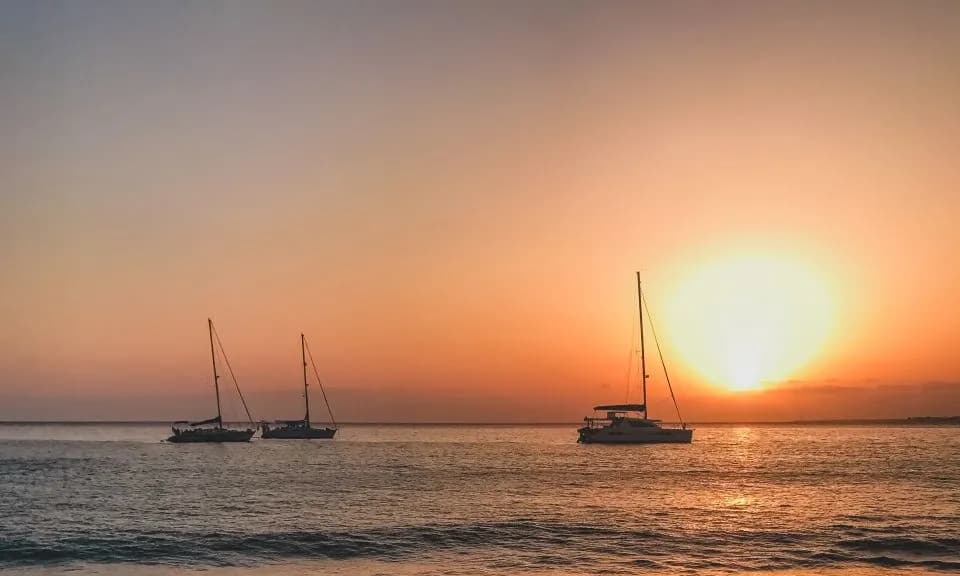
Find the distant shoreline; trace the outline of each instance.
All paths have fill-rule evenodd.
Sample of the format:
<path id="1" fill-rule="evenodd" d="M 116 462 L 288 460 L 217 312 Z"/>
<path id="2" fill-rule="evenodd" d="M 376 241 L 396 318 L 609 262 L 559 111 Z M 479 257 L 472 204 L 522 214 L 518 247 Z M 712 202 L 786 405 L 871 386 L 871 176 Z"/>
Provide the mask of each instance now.
<path id="1" fill-rule="evenodd" d="M 916 416 L 912 417 L 891 419 L 822 419 L 771 421 L 710 421 L 688 422 L 690 426 L 704 425 L 715 426 L 734 426 L 755 425 L 778 426 L 859 425 L 960 425 L 960 416 L 937 417 L 931 416 Z M 485 426 L 489 427 L 506 426 L 567 426 L 581 424 L 577 421 L 571 422 L 554 421 L 550 422 L 473 422 L 469 421 L 451 422 L 371 422 L 342 422 L 338 425 L 353 426 Z M 170 425 L 173 420 L 133 420 L 129 421 L 113 420 L 108 421 L 88 420 L 1 420 L 0 425 Z M 248 422 L 234 422 L 229 424 L 242 425 Z"/>

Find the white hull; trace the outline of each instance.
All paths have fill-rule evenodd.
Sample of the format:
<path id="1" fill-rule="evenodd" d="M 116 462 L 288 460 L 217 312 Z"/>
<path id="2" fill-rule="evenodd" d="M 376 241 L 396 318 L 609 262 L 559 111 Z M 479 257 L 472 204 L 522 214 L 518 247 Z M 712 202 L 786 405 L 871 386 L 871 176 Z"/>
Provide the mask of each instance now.
<path id="1" fill-rule="evenodd" d="M 651 427 L 637 428 L 630 426 L 611 425 L 601 428 L 580 428 L 578 441 L 582 443 L 631 444 L 692 443 L 693 429 Z"/>

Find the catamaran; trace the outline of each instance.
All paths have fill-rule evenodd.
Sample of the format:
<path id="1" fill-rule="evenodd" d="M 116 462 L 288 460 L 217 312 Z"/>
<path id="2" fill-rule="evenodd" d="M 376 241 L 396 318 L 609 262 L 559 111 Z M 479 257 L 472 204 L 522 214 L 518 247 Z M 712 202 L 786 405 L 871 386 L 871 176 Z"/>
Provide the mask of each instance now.
<path id="1" fill-rule="evenodd" d="M 585 425 L 578 429 L 578 443 L 691 443 L 693 429 L 688 429 L 681 417 L 653 325 L 651 320 L 650 328 L 656 343 L 658 353 L 668 387 L 676 409 L 679 423 L 677 427 L 665 427 L 660 420 L 648 419 L 647 388 L 647 377 L 645 362 L 643 313 L 646 306 L 638 271 L 637 279 L 639 318 L 639 337 L 640 371 L 642 386 L 643 402 L 639 404 L 621 404 L 599 405 L 593 408 L 595 412 L 606 413 L 602 416 L 584 418 Z"/>
<path id="2" fill-rule="evenodd" d="M 226 356 L 211 319 L 208 318 L 208 329 L 210 341 L 217 409 L 217 415 L 209 419 L 195 422 L 177 421 L 172 428 L 173 435 L 168 438 L 169 442 L 177 443 L 224 442 L 249 442 L 255 432 L 250 414 Z M 231 429 L 223 426 L 220 398 L 219 379 L 216 351 L 214 344 L 215 335 L 225 362 L 238 393 L 251 426 L 245 429 Z M 177 425 L 186 425 L 186 428 L 181 428 Z"/>
<path id="3" fill-rule="evenodd" d="M 305 403 L 305 415 L 303 419 L 278 421 L 273 428 L 267 423 L 261 423 L 262 438 L 269 439 L 332 439 L 337 431 L 336 424 L 311 353 L 305 339 L 305 335 L 301 333 L 301 353 L 303 373 L 303 392 Z M 308 354 L 318 384 L 325 403 L 332 426 L 316 428 L 311 425 L 307 372 L 307 358 Z"/>

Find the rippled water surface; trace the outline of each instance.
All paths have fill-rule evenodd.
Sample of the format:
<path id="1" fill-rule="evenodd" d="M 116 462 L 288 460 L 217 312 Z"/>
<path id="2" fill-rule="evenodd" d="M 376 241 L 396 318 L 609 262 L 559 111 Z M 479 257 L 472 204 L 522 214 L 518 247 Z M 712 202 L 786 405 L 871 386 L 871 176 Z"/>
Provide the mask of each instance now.
<path id="1" fill-rule="evenodd" d="M 901 570 L 960 571 L 960 427 L 777 426 L 700 426 L 691 446 L 587 446 L 575 444 L 575 426 L 346 426 L 334 441 L 259 441 L 234 445 L 177 445 L 160 442 L 168 429 L 153 425 L 0 425 L 0 568 L 23 573 L 52 572 L 162 574 L 204 570 L 234 574 L 300 573 L 399 574 L 633 573 L 854 570 L 857 574 Z"/>

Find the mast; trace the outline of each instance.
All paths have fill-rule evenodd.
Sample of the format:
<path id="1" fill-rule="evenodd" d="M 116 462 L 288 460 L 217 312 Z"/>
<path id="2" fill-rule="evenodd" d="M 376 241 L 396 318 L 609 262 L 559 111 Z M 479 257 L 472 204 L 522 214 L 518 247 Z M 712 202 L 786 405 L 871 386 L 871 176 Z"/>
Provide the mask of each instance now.
<path id="1" fill-rule="evenodd" d="M 640 277 L 640 271 L 636 272 L 638 289 L 639 330 L 640 339 L 641 372 L 644 415 L 644 419 L 647 419 L 647 402 L 646 383 L 648 376 L 646 372 L 645 365 L 644 339 L 643 318 L 643 304 L 642 291 Z"/>
<path id="2" fill-rule="evenodd" d="M 307 372 L 307 364 L 305 354 L 305 337 L 303 333 L 301 333 L 301 349 L 303 372 L 304 394 L 306 410 L 305 421 L 308 428 L 310 424 L 309 401 L 308 393 Z"/>
<path id="3" fill-rule="evenodd" d="M 217 369 L 213 337 L 213 326 L 212 319 L 208 318 L 208 329 L 210 342 L 213 371 L 217 406 L 217 417 L 218 425 L 222 427 L 222 420 L 220 399 Z"/>

